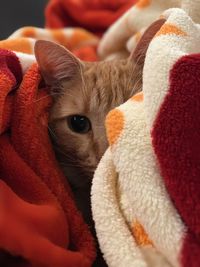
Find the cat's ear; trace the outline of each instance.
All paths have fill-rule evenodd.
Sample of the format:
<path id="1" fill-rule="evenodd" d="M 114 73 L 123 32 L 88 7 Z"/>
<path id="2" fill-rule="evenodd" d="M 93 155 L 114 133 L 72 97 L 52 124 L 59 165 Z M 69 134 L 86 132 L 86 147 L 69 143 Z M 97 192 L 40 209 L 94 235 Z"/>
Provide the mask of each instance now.
<path id="1" fill-rule="evenodd" d="M 159 19 L 150 25 L 146 30 L 142 36 L 133 52 L 131 54 L 129 58 L 129 60 L 133 61 L 143 68 L 144 63 L 147 50 L 149 45 L 151 41 L 155 35 L 160 29 L 165 22 L 167 20 L 163 19 Z"/>
<path id="2" fill-rule="evenodd" d="M 40 69 L 42 75 L 47 85 L 53 86 L 63 82 L 70 82 L 75 81 L 81 77 L 81 68 L 83 67 L 83 63 L 64 47 L 50 41 L 38 40 L 35 44 L 35 56 Z"/>

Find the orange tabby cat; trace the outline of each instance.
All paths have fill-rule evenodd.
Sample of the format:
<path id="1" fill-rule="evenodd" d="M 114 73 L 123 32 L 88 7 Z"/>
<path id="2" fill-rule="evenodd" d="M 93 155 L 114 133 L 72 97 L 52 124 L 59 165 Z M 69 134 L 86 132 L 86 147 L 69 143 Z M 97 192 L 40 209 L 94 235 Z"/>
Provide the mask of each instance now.
<path id="1" fill-rule="evenodd" d="M 81 61 L 70 52 L 63 47 L 48 41 L 37 41 L 35 47 L 35 55 L 42 74 L 45 80 L 46 84 L 50 86 L 51 93 L 54 98 L 54 104 L 51 112 L 50 121 L 50 130 L 60 164 L 66 174 L 72 188 L 77 205 L 82 212 L 85 219 L 94 234 L 94 230 L 90 206 L 90 189 L 92 177 L 95 169 L 100 159 L 108 146 L 105 132 L 104 121 L 107 114 L 110 110 L 128 100 L 132 95 L 141 90 L 142 84 L 142 73 L 145 55 L 150 41 L 164 22 L 160 20 L 150 26 L 141 39 L 136 49 L 128 59 L 107 61 L 91 63 Z M 106 266 L 101 257 L 99 257 L 94 266 Z"/>

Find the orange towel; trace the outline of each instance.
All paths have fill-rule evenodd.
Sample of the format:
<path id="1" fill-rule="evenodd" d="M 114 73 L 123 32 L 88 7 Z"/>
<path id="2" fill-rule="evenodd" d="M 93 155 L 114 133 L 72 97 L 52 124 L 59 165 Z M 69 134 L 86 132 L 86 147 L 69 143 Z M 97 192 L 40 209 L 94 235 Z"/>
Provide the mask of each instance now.
<path id="1" fill-rule="evenodd" d="M 22 71 L 25 62 L 24 55 L 17 56 L 15 53 L 0 49 L 0 215 L 0 266 L 30 266 L 41 267 L 91 267 L 95 257 L 95 248 L 93 240 L 88 228 L 76 208 L 73 199 L 70 189 L 57 164 L 48 135 L 48 112 L 51 105 L 51 99 L 42 81 L 36 64 L 32 65 L 24 75 Z M 10 253 L 1 255 L 1 251 Z"/>

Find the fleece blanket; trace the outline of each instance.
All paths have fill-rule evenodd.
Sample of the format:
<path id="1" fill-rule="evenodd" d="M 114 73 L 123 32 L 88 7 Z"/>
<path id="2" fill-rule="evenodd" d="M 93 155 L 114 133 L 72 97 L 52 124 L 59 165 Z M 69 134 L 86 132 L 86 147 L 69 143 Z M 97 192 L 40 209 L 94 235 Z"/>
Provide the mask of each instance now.
<path id="1" fill-rule="evenodd" d="M 50 1 L 46 10 L 46 20 L 47 29 L 32 27 L 24 27 L 14 32 L 8 39 L 0 41 L 0 214 L 0 265 L 4 266 L 67 267 L 91 267 L 96 257 L 95 244 L 88 227 L 83 220 L 75 205 L 72 194 L 66 179 L 61 172 L 56 161 L 48 133 L 48 116 L 52 101 L 35 62 L 34 47 L 36 39 L 43 39 L 56 42 L 66 47 L 82 60 L 94 61 L 99 59 L 96 49 L 99 42 L 99 35 L 126 10 L 135 2 L 134 0 L 126 1 L 110 1 L 109 5 L 106 1 L 69 1 Z M 87 29 L 93 30 L 94 33 L 90 33 Z M 76 28 L 71 26 L 82 26 Z"/>
<path id="2" fill-rule="evenodd" d="M 187 13 L 183 9 L 175 8 L 166 10 L 161 16 L 166 20 L 151 42 L 147 51 L 143 73 L 143 91 L 109 113 L 106 120 L 107 135 L 110 144 L 97 169 L 93 180 L 92 193 L 92 207 L 98 239 L 105 258 L 110 267 L 170 267 L 200 267 L 200 180 L 200 123 L 199 119 L 200 109 L 200 24 L 196 23 L 200 16 L 199 1 L 184 1 Z"/>
<path id="3" fill-rule="evenodd" d="M 163 11 L 169 8 L 178 7 L 182 7 L 190 15 L 192 14 L 194 22 L 199 22 L 199 15 L 200 3 L 199 1 L 183 0 L 165 0 L 167 1 L 159 0 L 138 0 L 135 5 L 131 8 L 112 25 L 111 25 L 103 36 L 98 47 L 98 53 L 101 58 L 115 57 L 117 56 L 124 57 L 125 51 L 129 53 L 133 51 L 145 30 L 148 26 L 160 16 Z"/>
<path id="4" fill-rule="evenodd" d="M 40 39 L 41 40 L 46 40 L 54 42 L 64 46 L 72 52 L 78 57 L 83 60 L 94 61 L 98 60 L 96 49 L 99 41 L 99 38 L 95 35 L 82 28 L 74 28 L 68 27 L 70 28 L 54 29 L 48 29 L 33 27 L 27 26 L 29 27 L 24 27 L 17 30 L 11 35 L 8 39 L 0 41 L 0 48 L 5 48 L 17 52 L 22 52 L 26 54 L 34 54 L 34 47 L 36 40 Z"/>
<path id="5" fill-rule="evenodd" d="M 92 201 L 94 218 L 99 239 L 104 256 L 111 267 L 124 266 L 160 266 L 187 266 L 196 267 L 200 265 L 199 259 L 198 172 L 198 146 L 199 134 L 198 130 L 199 98 L 197 89 L 199 85 L 199 55 L 194 53 L 199 53 L 199 27 L 198 23 L 199 1 L 177 1 L 141 0 L 114 24 L 101 40 L 99 37 L 107 27 L 136 1 L 114 1 L 69 1 L 51 0 L 46 12 L 47 26 L 55 29 L 44 29 L 32 27 L 25 27 L 15 32 L 6 40 L 0 41 L 0 209 L 1 213 L 0 224 L 0 266 L 71 267 L 91 267 L 95 258 L 95 244 L 87 226 L 77 210 L 73 200 L 73 196 L 65 178 L 58 167 L 48 134 L 48 115 L 52 102 L 33 56 L 33 50 L 36 39 L 50 40 L 62 44 L 83 60 L 94 61 L 127 50 L 129 37 L 137 40 L 148 25 L 158 17 L 165 8 L 183 6 L 187 14 L 180 10 L 167 11 L 162 15 L 167 21 L 150 45 L 145 62 L 143 96 L 139 95 L 109 114 L 107 121 L 107 129 L 110 146 L 98 168 L 94 180 Z M 68 28 L 75 25 L 85 28 Z M 129 31 L 125 30 L 127 21 Z"/>
<path id="6" fill-rule="evenodd" d="M 28 53 L 32 53 L 33 40 L 16 38 L 0 41 L 0 47 L 6 47 L 15 51 L 0 49 L 0 215 L 0 266 L 10 267 L 14 266 L 57 267 L 91 267 L 95 257 L 95 245 L 88 227 L 83 220 L 75 205 L 71 191 L 66 180 L 58 166 L 48 134 L 48 116 L 52 101 L 38 69 L 34 56 Z M 84 31 L 80 43 L 85 41 Z"/>

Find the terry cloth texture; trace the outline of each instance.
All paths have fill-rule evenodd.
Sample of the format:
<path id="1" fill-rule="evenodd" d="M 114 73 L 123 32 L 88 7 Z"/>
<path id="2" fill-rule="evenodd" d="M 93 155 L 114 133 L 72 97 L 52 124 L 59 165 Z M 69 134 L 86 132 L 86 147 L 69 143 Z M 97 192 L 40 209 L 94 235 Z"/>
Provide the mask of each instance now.
<path id="1" fill-rule="evenodd" d="M 84 222 L 75 205 L 71 191 L 56 161 L 48 133 L 48 113 L 51 106 L 51 99 L 39 73 L 38 67 L 33 56 L 0 49 L 0 215 L 0 259 L 2 267 L 21 266 L 25 267 L 32 266 L 38 267 L 42 266 L 47 267 L 91 267 L 95 257 L 95 244 L 87 226 Z"/>
<path id="2" fill-rule="evenodd" d="M 98 53 L 102 58 L 113 57 L 125 51 L 132 52 L 142 35 L 145 30 L 151 23 L 159 18 L 161 14 L 165 9 L 176 7 L 180 8 L 181 7 L 186 10 L 189 15 L 192 14 L 194 22 L 199 22 L 199 17 L 200 1 L 182 0 L 165 0 L 167 1 L 159 0 L 138 0 L 135 5 L 131 8 L 112 25 L 103 36 L 100 42 L 98 49 Z"/>
<path id="3" fill-rule="evenodd" d="M 143 73 L 143 91 L 109 113 L 106 120 L 107 135 L 110 144 L 97 169 L 93 180 L 92 193 L 92 206 L 96 229 L 101 249 L 107 262 L 110 267 L 200 267 L 200 185 L 199 181 L 200 175 L 200 117 L 200 26 L 197 22 L 197 16 L 200 20 L 199 1 L 186 1 L 182 3 L 185 10 L 177 8 L 168 9 L 161 15 L 166 21 L 151 42 L 147 51 Z"/>
<path id="4" fill-rule="evenodd" d="M 35 62 L 34 51 L 35 41 L 39 39 L 54 41 L 66 47 L 81 59 L 88 61 L 94 61 L 98 59 L 96 50 L 99 40 L 97 36 L 83 28 L 44 29 L 33 27 L 24 27 L 13 33 L 8 39 L 0 41 L 0 211 L 1 215 L 0 222 L 0 262 L 3 267 L 27 266 L 42 267 L 89 267 L 93 264 L 96 254 L 94 241 L 87 226 L 76 208 L 71 191 L 57 164 L 48 134 L 48 115 L 52 100 L 42 78 Z M 108 26 L 129 7 L 131 2 L 127 5 L 126 1 L 120 1 L 107 6 L 104 2 L 95 3 L 87 13 L 92 19 L 88 24 L 96 28 L 98 32 Z M 97 26 L 93 20 L 97 13 L 99 14 L 99 18 L 107 14 L 107 23 L 102 28 Z M 70 0 L 68 1 L 70 13 L 78 12 Z M 80 14 L 85 14 L 89 2 L 84 1 L 84 8 Z M 54 17 L 50 10 L 54 10 L 55 4 L 53 9 L 49 8 L 49 19 Z M 99 6 L 103 7 L 102 12 L 98 13 Z M 60 6 L 61 1 L 55 1 Z M 63 12 L 67 8 L 63 6 Z M 99 19 L 95 18 L 98 24 Z"/>
<path id="5" fill-rule="evenodd" d="M 175 1 L 141 0 L 113 25 L 101 40 L 96 35 L 101 33 L 114 19 L 115 15 L 128 8 L 129 1 L 69 1 L 69 11 L 71 7 L 70 3 L 82 4 L 83 8 L 80 18 L 87 21 L 84 16 L 93 18 L 92 13 L 100 4 L 108 17 L 111 9 L 111 20 L 105 26 L 100 18 L 95 20 L 102 27 L 95 24 L 93 19 L 89 20 L 88 26 L 84 24 L 85 29 L 79 28 L 45 29 L 26 27 L 17 31 L 6 40 L 0 42 L 0 228 L 0 259 L 3 267 L 30 267 L 91 267 L 95 257 L 95 247 L 92 236 L 75 206 L 70 189 L 57 164 L 48 135 L 48 113 L 51 106 L 51 98 L 40 74 L 33 55 L 33 49 L 36 39 L 51 40 L 63 45 L 83 60 L 92 61 L 99 59 L 96 49 L 99 44 L 99 54 L 104 57 L 116 56 L 124 52 L 129 38 L 139 31 L 143 31 L 152 22 L 161 16 L 167 20 L 157 35 L 152 41 L 148 50 L 143 73 L 143 92 L 110 113 L 107 119 L 107 130 L 110 146 L 99 165 L 94 178 L 92 201 L 93 212 L 100 244 L 109 267 L 139 267 L 143 266 L 154 267 L 200 267 L 199 236 L 199 130 L 199 89 L 200 33 L 199 18 L 200 2 L 195 0 Z M 163 9 L 182 6 L 186 13 L 180 9 L 167 10 L 162 14 Z M 88 11 L 88 16 L 86 9 L 88 2 L 93 3 Z M 95 27 L 94 34 L 86 30 Z M 61 1 L 55 1 L 55 5 L 60 6 Z M 126 29 L 126 20 L 128 21 L 129 33 Z M 62 6 L 64 15 L 66 8 Z M 83 25 L 81 20 L 76 23 Z M 136 34 L 138 41 L 140 36 Z"/>

